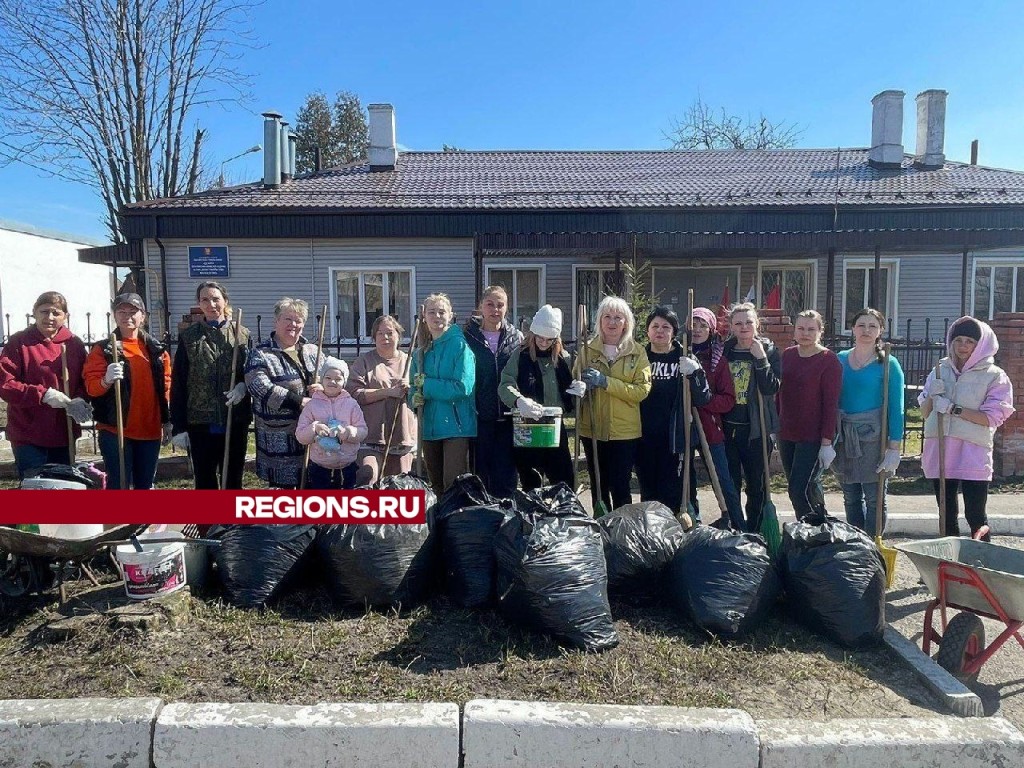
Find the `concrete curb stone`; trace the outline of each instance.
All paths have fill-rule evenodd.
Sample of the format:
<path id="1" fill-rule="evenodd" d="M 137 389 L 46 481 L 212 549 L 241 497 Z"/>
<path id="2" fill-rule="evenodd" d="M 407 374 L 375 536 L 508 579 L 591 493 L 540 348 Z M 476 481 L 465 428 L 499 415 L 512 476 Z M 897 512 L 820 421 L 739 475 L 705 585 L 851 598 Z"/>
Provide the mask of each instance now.
<path id="1" fill-rule="evenodd" d="M 453 768 L 459 764 L 460 708 L 454 703 L 405 704 L 401 703 L 325 703 L 309 706 L 259 704 L 181 703 L 166 706 L 157 719 L 153 737 L 153 759 L 155 768 L 244 765 L 248 768 L 334 767 L 347 766 L 402 766 L 406 768 Z"/>
<path id="2" fill-rule="evenodd" d="M 463 719 L 464 768 L 491 768 L 495 766 L 511 766 L 557 768 L 564 766 L 600 766 L 671 765 L 686 768 L 757 768 L 759 743 L 754 721 L 747 713 L 732 709 L 687 709 L 674 707 L 603 705 L 533 702 L 501 700 L 474 700 L 466 703 Z"/>
<path id="3" fill-rule="evenodd" d="M 907 663 L 919 678 L 952 713 L 961 717 L 984 717 L 983 703 L 979 697 L 930 658 L 912 641 L 907 638 L 891 625 L 887 623 L 883 633 L 883 639 L 890 649 Z"/>
<path id="4" fill-rule="evenodd" d="M 64 700 L 0 700 L 0 768 L 24 768 L 28 766 L 45 766 L 49 768 L 97 766 L 110 766 L 114 768 L 151 768 L 152 727 L 164 702 L 156 698 L 112 699 L 95 698 Z"/>
<path id="5" fill-rule="evenodd" d="M 868 719 L 838 720 L 824 723 L 799 720 L 769 720 L 757 722 L 760 739 L 760 768 L 907 768 L 911 766 L 926 766 L 930 768 L 986 768 L 1024 765 L 1024 735 L 1003 718 L 979 719 L 937 718 Z"/>

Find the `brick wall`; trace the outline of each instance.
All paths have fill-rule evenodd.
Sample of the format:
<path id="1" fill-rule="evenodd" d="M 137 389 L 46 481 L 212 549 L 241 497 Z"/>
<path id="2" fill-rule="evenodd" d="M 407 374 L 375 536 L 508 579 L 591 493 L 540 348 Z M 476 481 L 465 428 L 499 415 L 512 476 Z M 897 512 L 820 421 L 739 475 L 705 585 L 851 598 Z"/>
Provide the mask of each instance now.
<path id="1" fill-rule="evenodd" d="M 784 314 L 782 309 L 758 309 L 758 315 L 760 322 L 760 334 L 769 338 L 781 350 L 785 349 L 795 343 L 793 337 L 794 327 L 789 316 Z"/>
<path id="2" fill-rule="evenodd" d="M 1005 477 L 1024 474 L 1024 313 L 997 313 L 996 317 L 990 324 L 999 340 L 1000 348 L 995 361 L 1007 374 L 1013 384 L 1015 413 L 997 430 L 994 440 L 994 470 L 996 476 Z"/>

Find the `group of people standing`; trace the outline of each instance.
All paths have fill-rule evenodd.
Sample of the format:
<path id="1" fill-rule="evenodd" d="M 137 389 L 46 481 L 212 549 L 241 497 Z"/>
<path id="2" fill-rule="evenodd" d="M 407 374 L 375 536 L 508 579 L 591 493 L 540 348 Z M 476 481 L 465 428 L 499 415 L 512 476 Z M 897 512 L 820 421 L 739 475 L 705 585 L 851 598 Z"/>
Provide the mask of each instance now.
<path id="1" fill-rule="evenodd" d="M 581 341 L 574 360 L 562 346 L 562 311 L 547 304 L 537 311 L 525 336 L 508 321 L 508 294 L 499 286 L 486 287 L 473 318 L 460 327 L 448 297 L 439 293 L 426 297 L 411 354 L 399 348 L 406 330 L 394 316 L 378 316 L 370 329 L 375 347 L 349 366 L 301 336 L 310 311 L 305 301 L 283 297 L 274 307 L 274 329 L 267 340 L 249 350 L 249 331 L 233 321 L 227 288 L 207 280 L 195 292 L 204 319 L 181 332 L 173 360 L 163 345 L 143 330 L 147 310 L 138 294 L 120 294 L 112 304 L 116 332 L 89 349 L 66 329 L 68 302 L 57 292 L 43 293 L 33 307 L 34 326 L 13 335 L 0 354 L 0 395 L 9 405 L 8 432 L 21 476 L 46 463 L 70 461 L 69 440 L 83 422 L 95 421 L 110 488 L 152 488 L 161 442 L 190 452 L 196 488 L 240 488 L 250 422 L 255 421 L 257 474 L 274 488 L 350 488 L 410 469 L 420 448 L 430 483 L 439 494 L 464 472 L 474 471 L 494 496 L 576 479 L 566 429 L 554 448 L 517 447 L 513 438 L 513 415 L 537 421 L 552 407 L 575 418 L 598 510 L 629 504 L 634 468 L 643 500 L 655 500 L 700 519 L 694 461 L 683 462 L 686 447 L 698 452 L 719 482 L 722 526 L 757 532 L 768 486 L 765 458 L 777 444 L 793 507 L 799 517 L 825 511 L 821 474 L 831 466 L 841 482 L 847 520 L 873 535 L 884 530 L 886 478 L 896 473 L 904 427 L 904 376 L 898 361 L 883 349 L 884 317 L 875 309 L 862 309 L 852 320 L 853 347 L 836 354 L 822 345 L 823 319 L 812 309 L 796 317 L 793 345 L 781 352 L 760 330 L 755 306 L 737 303 L 728 312 L 728 338 L 720 337 L 715 312 L 697 307 L 684 324 L 673 309 L 659 305 L 645 318 L 646 345 L 634 340 L 636 320 L 626 300 L 608 295 L 597 307 L 592 336 Z M 995 430 L 1014 412 L 1011 382 L 992 360 L 999 344 L 987 323 L 965 316 L 949 326 L 948 355 L 928 377 L 919 398 L 924 425 L 923 469 L 927 478 L 946 477 L 946 531 L 958 533 L 956 493 L 962 493 L 971 534 L 987 534 L 985 510 Z M 690 465 L 689 498 L 684 502 L 683 464 Z M 940 472 L 937 445 L 942 434 L 946 472 Z M 123 449 L 126 478 L 118 470 Z"/>

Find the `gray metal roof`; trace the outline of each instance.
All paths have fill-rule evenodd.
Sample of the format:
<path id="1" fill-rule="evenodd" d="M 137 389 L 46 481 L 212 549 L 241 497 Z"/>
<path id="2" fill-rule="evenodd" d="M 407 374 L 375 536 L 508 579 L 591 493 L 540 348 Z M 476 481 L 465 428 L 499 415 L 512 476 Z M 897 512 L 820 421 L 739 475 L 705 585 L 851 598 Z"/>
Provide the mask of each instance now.
<path id="1" fill-rule="evenodd" d="M 158 211 L 209 211 L 251 209 L 379 211 L 396 210 L 540 210 L 741 207 L 775 207 L 832 205 L 909 206 L 1024 205 L 1024 173 L 948 161 L 941 169 L 916 169 L 909 154 L 899 169 L 885 170 L 869 166 L 867 149 L 789 149 L 785 150 L 402 152 L 395 170 L 373 171 L 365 163 L 298 177 L 271 191 L 259 182 L 184 196 L 130 204 L 123 212 L 129 216 Z"/>

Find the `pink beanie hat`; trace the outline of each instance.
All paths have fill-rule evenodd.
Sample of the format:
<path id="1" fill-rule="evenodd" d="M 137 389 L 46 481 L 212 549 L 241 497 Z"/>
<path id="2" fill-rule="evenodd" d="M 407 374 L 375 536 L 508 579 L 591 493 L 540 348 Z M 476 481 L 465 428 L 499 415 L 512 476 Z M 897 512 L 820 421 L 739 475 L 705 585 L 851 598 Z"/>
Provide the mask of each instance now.
<path id="1" fill-rule="evenodd" d="M 717 319 L 715 314 L 710 309 L 702 307 L 698 307 L 694 309 L 692 314 L 693 318 L 698 318 L 705 322 L 711 330 L 713 333 L 717 327 Z"/>

